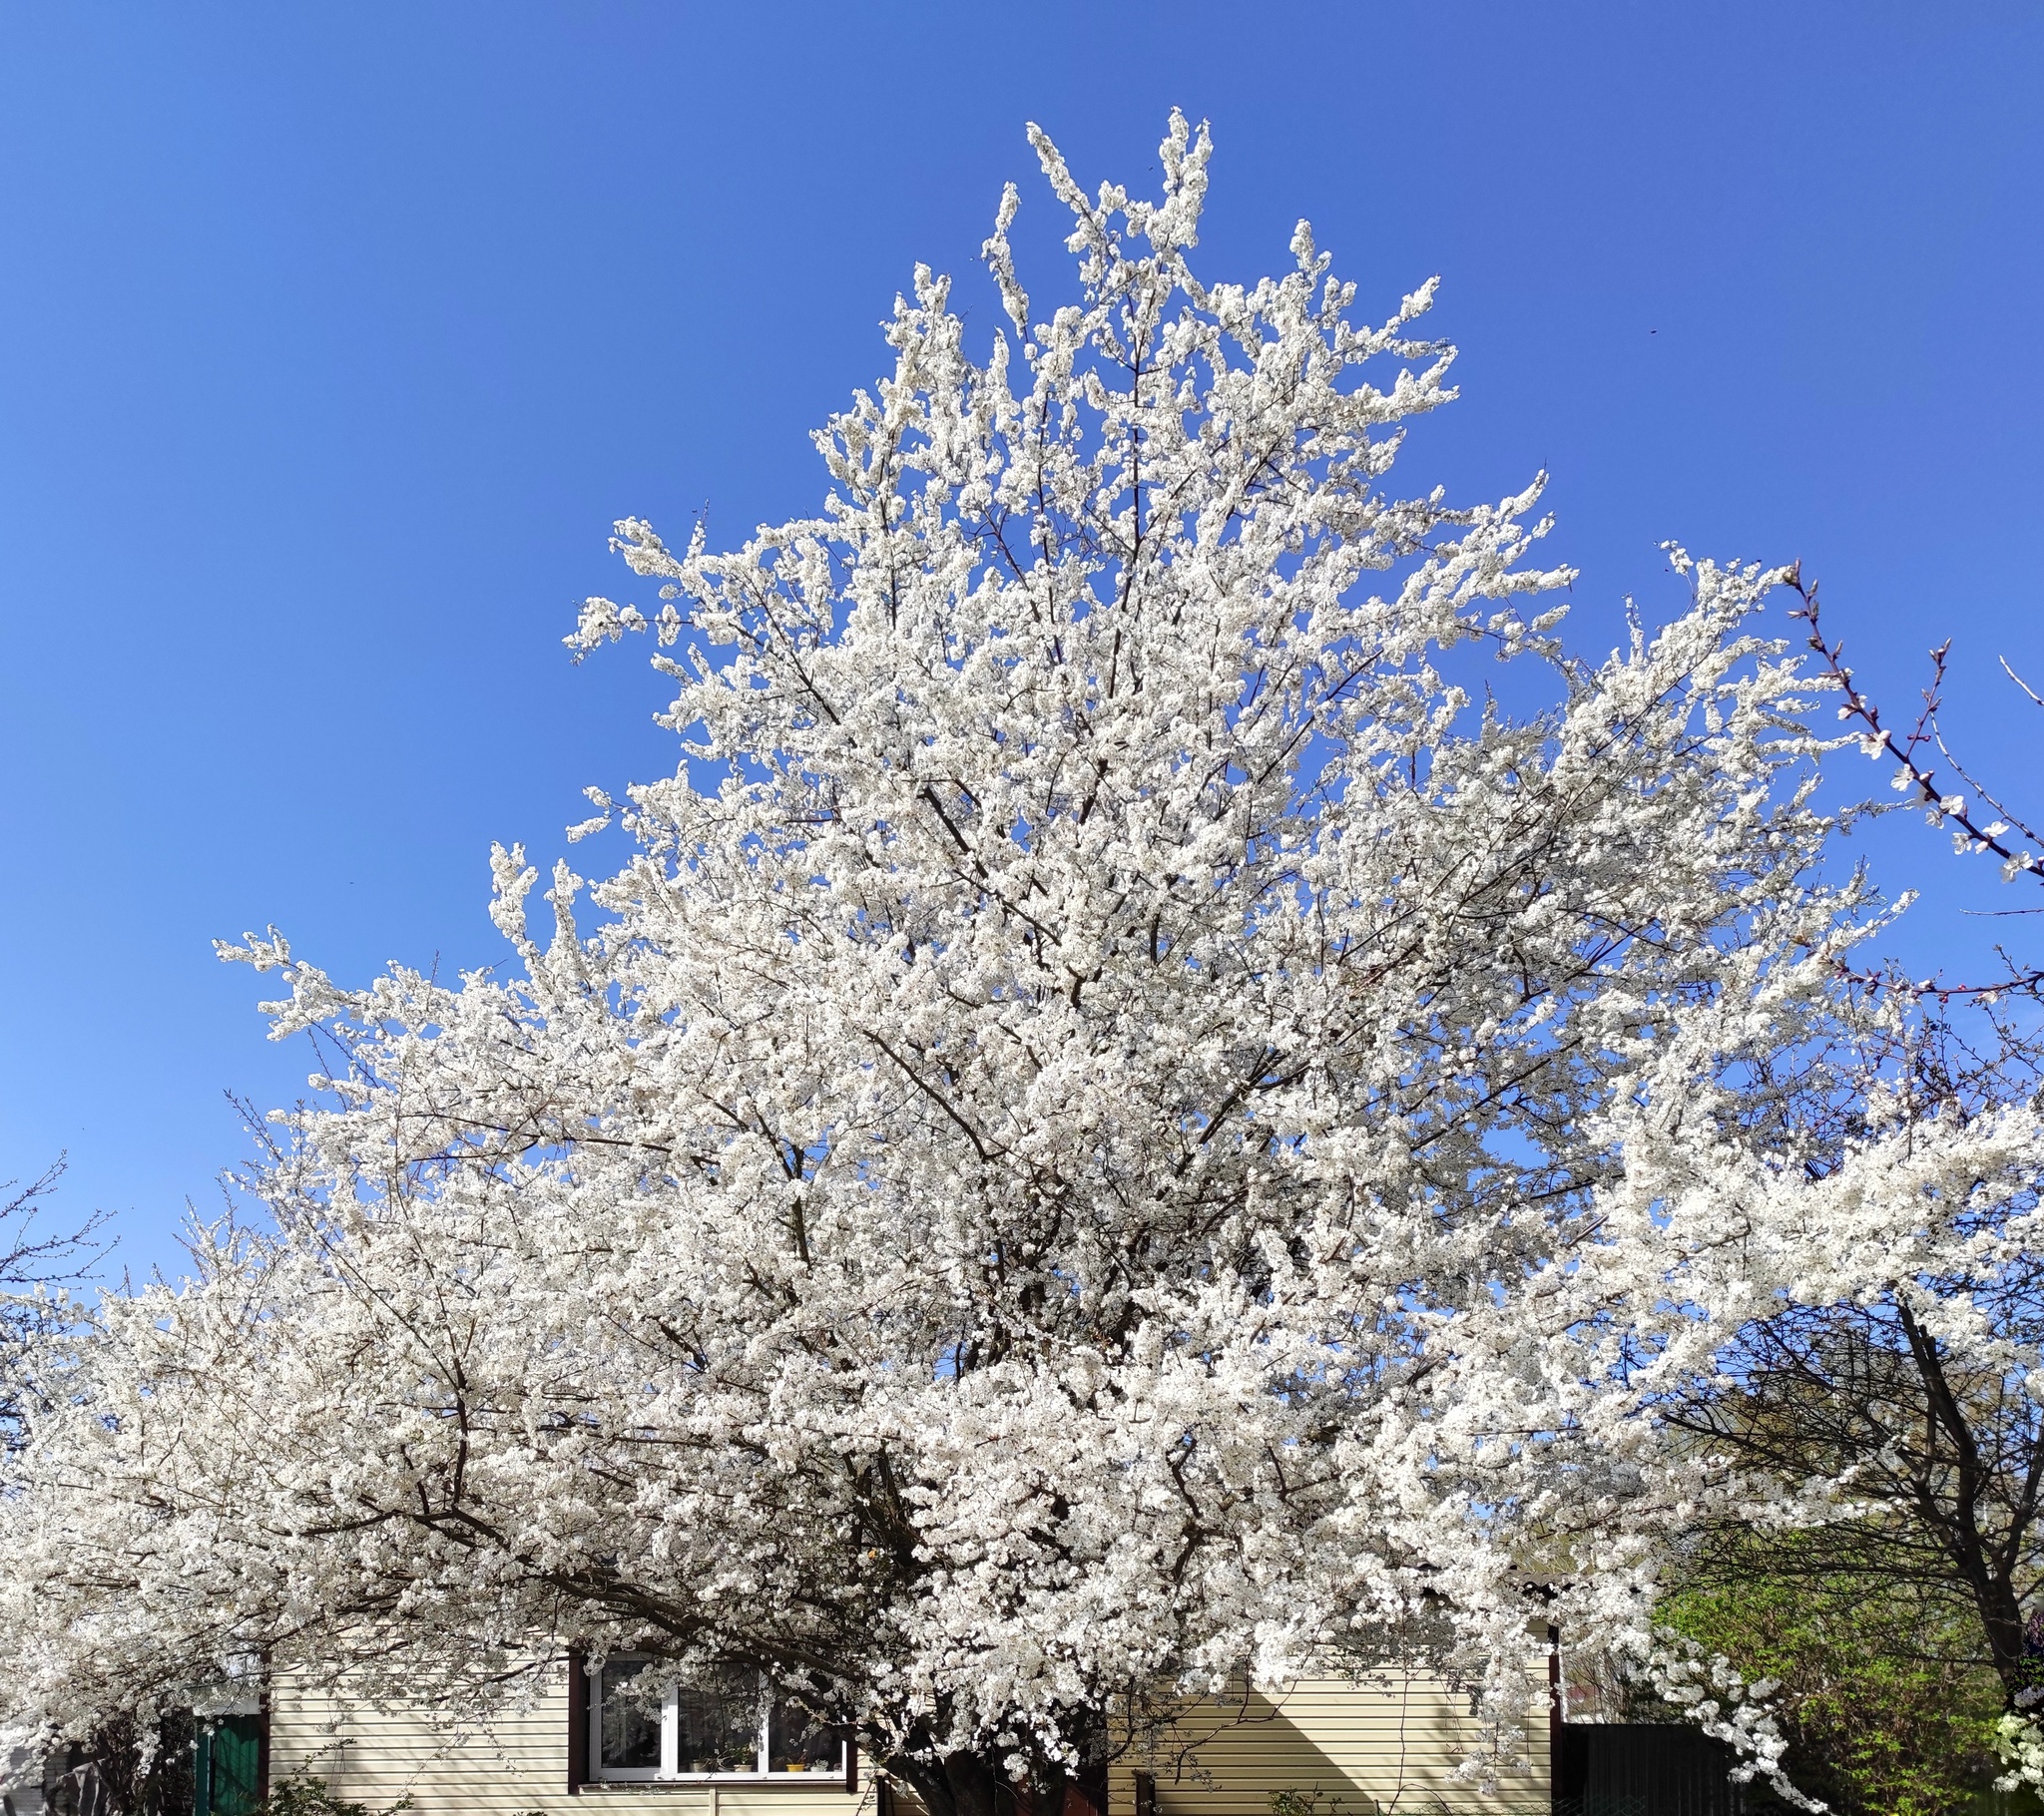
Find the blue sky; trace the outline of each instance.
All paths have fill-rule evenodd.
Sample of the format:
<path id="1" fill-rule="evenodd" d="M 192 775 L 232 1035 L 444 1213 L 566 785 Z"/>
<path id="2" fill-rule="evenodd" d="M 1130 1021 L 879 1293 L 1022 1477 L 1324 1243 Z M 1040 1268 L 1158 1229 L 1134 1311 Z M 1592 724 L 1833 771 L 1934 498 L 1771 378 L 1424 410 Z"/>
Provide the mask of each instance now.
<path id="1" fill-rule="evenodd" d="M 484 909 L 492 838 L 555 852 L 589 782 L 615 787 L 673 764 L 651 714 L 667 697 L 636 648 L 572 669 L 560 645 L 583 594 L 634 590 L 604 548 L 611 519 L 640 513 L 678 534 L 701 505 L 724 535 L 813 507 L 823 487 L 805 432 L 885 363 L 875 326 L 917 259 L 963 271 L 1008 178 L 1022 181 L 1039 294 L 1052 288 L 1051 210 L 1022 137 L 1031 117 L 1057 137 L 1083 181 L 1147 182 L 1170 106 L 1211 119 L 1218 144 L 1202 268 L 1238 278 L 1277 268 L 1301 214 L 1376 316 L 1434 271 L 1464 400 L 1414 434 L 1404 476 L 1496 497 L 1545 465 L 1585 644 L 1609 647 L 1627 591 L 1653 616 L 1677 604 L 1658 542 L 1723 556 L 1804 560 L 1867 681 L 1902 700 L 1931 642 L 1957 638 L 1954 715 L 1985 765 L 2044 805 L 2035 731 L 1993 658 L 2044 675 L 2039 599 L 2044 14 L 2033 7 L 1522 5 L 540 5 L 431 3 L 0 9 L 0 1177 L 70 1153 L 69 1206 L 115 1211 L 130 1263 L 175 1265 L 177 1222 L 245 1146 L 224 1091 L 275 1104 L 299 1093 L 311 1056 L 265 1044 L 255 975 L 214 961 L 211 939 L 275 922 L 312 961 L 352 983 L 391 959 L 454 968 L 502 956 Z M 1872 845 L 1883 876 L 1932 891 L 1903 942 L 1917 966 L 2041 924 L 1968 915 L 2017 903 L 1916 824 L 1889 823 Z"/>

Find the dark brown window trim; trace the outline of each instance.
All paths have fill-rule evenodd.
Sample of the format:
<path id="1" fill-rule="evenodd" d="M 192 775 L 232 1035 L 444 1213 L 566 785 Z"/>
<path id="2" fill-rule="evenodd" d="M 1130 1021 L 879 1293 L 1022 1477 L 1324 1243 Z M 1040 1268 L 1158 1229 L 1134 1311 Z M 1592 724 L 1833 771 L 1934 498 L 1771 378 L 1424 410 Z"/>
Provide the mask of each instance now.
<path id="1" fill-rule="evenodd" d="M 568 1687 L 567 1790 L 570 1795 L 579 1794 L 588 1780 L 589 1682 L 585 1653 L 578 1649 L 571 1649 L 568 1655 Z"/>

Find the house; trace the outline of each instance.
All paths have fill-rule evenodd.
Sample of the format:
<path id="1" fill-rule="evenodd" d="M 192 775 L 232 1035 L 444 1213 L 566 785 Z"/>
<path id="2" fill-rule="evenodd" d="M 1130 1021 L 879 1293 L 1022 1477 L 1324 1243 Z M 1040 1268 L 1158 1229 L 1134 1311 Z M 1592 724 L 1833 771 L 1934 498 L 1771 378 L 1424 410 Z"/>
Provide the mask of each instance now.
<path id="1" fill-rule="evenodd" d="M 283 1679 L 269 1698 L 261 1747 L 266 1776 L 317 1775 L 337 1796 L 381 1810 L 409 1796 L 417 1816 L 890 1816 L 895 1790 L 836 1735 L 783 1708 L 762 1710 L 757 1698 L 671 1688 L 654 1707 L 629 1695 L 630 1680 L 644 1664 L 613 1658 L 599 1674 L 561 1665 L 533 1704 L 500 1717 L 487 1730 L 453 1742 L 424 1716 L 378 1712 Z M 1386 1816 L 1393 1811 L 1457 1811 L 1473 1816 L 1550 1816 L 1549 1735 L 1543 1723 L 1530 1734 L 1530 1759 L 1486 1790 L 1454 1770 L 1483 1739 L 1465 1696 L 1439 1681 L 1415 1676 L 1387 1686 L 1330 1678 L 1303 1681 L 1280 1695 L 1220 1698 L 1188 1706 L 1169 1755 L 1118 1763 L 1093 1795 L 1074 1797 L 1096 1816 Z M 196 1816 L 239 1816 L 239 1808 L 216 1796 Z"/>
<path id="2" fill-rule="evenodd" d="M 5 1758 L 0 1760 L 0 1816 L 43 1816 L 45 1805 L 43 1786 L 44 1764 L 40 1754 L 26 1744 L 7 1745 Z"/>
<path id="3" fill-rule="evenodd" d="M 453 1737 L 425 1711 L 379 1711 L 285 1674 L 262 1696 L 212 1711 L 188 1746 L 189 1770 L 166 1775 L 161 1816 L 249 1816 L 282 1780 L 318 1777 L 334 1797 L 381 1812 L 408 1800 L 414 1816 L 913 1816 L 914 1803 L 830 1730 L 755 1696 L 675 1687 L 652 1699 L 631 1693 L 644 1661 L 613 1657 L 597 1672 L 563 1660 L 530 1703 L 508 1710 L 480 1730 Z M 1114 1764 L 1096 1784 L 1070 1794 L 1064 1816 L 1388 1816 L 1409 1811 L 1477 1816 L 1550 1816 L 1549 1730 L 1540 1723 L 1530 1735 L 1530 1758 L 1485 1788 L 1455 1770 L 1484 1739 L 1463 1695 L 1437 1680 L 1416 1675 L 1384 1685 L 1333 1677 L 1305 1680 L 1278 1695 L 1241 1694 L 1188 1704 L 1165 1749 Z M 24 1754 L 9 1762 L 4 1816 L 101 1816 L 109 1804 L 95 1769 L 71 1756 L 34 1761 Z"/>

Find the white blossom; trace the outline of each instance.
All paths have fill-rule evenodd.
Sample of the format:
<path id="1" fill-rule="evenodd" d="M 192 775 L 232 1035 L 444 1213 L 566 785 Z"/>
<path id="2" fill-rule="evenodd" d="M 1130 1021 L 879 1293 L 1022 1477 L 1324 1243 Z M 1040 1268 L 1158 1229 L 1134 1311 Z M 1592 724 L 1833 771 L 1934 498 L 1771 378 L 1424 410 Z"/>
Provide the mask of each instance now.
<path id="1" fill-rule="evenodd" d="M 378 1695 L 481 1698 L 558 1642 L 763 1666 L 898 1759 L 1072 1759 L 1152 1698 L 1411 1653 L 1466 1679 L 1507 1739 L 1528 1720 L 1527 1623 L 1647 1660 L 1774 1770 L 1764 1699 L 1657 1653 L 1653 1599 L 1672 1537 L 1748 1497 L 1763 1524 L 1826 1518 L 1826 1486 L 1762 1485 L 1667 1441 L 1653 1409 L 1678 1384 L 1712 1379 L 1728 1336 L 1785 1302 L 1841 1302 L 2027 1241 L 2040 1132 L 2031 1112 L 1940 1120 L 1889 1096 L 1856 1145 L 1825 1136 L 1808 1110 L 1865 1089 L 1839 1056 L 1872 1009 L 1841 979 L 1844 957 L 1881 924 L 1866 882 L 1828 869 L 1811 682 L 1757 620 L 1777 573 L 1668 553 L 1690 605 L 1596 667 L 1567 654 L 1541 597 L 1573 577 L 1532 565 L 1541 482 L 1488 505 L 1388 489 L 1406 424 L 1449 401 L 1450 347 L 1417 337 L 1431 282 L 1370 328 L 1302 223 L 1286 271 L 1246 286 L 1193 273 L 1210 143 L 1174 117 L 1159 201 L 1083 192 L 1044 136 L 1032 140 L 1071 225 L 1077 298 L 1041 304 L 1021 287 L 1009 190 L 984 252 L 1007 323 L 973 340 L 946 279 L 922 268 L 884 329 L 895 366 L 815 437 L 832 488 L 819 516 L 762 529 L 733 553 L 622 521 L 615 546 L 664 608 L 587 603 L 576 653 L 652 628 L 684 761 L 614 804 L 634 851 L 593 887 L 557 862 L 544 934 L 528 920 L 540 871 L 518 847 L 494 852 L 492 913 L 515 962 L 450 983 L 399 966 L 361 990 L 337 986 L 272 932 L 227 954 L 282 977 L 276 1035 L 316 1029 L 338 1057 L 249 1181 L 269 1216 L 206 1234 L 192 1283 L 108 1299 L 1 1507 L 0 1649 L 14 1692 L 66 1727 L 164 1696 L 252 1650 Z M 1480 657 L 1509 666 L 1524 717 L 1476 696 Z M 1921 1307 L 1952 1343 L 1985 1341 L 1958 1303 Z"/>

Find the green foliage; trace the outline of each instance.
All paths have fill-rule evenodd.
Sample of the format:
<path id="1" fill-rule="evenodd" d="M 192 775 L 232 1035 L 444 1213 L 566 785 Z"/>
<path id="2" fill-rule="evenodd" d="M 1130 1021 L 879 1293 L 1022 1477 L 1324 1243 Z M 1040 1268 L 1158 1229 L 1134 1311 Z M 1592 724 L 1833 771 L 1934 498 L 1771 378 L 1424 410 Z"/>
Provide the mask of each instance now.
<path id="1" fill-rule="evenodd" d="M 340 1799 L 333 1794 L 324 1778 L 307 1775 L 294 1775 L 283 1778 L 271 1786 L 268 1796 L 251 1816 L 396 1816 L 413 1807 L 413 1799 L 407 1796 L 379 1811 L 359 1802 Z"/>
<path id="2" fill-rule="evenodd" d="M 1996 1769 L 1990 1731 L 2003 1706 L 1999 1681 L 1978 1656 L 1977 1621 L 1909 1585 L 1798 1569 L 1795 1543 L 1777 1539 L 1765 1549 L 1751 1545 L 1672 1596 L 1661 1612 L 1670 1625 L 1736 1664 L 1749 1679 L 1779 1679 L 1778 1718 L 1789 1744 L 1788 1775 L 1843 1816 L 1956 1816 L 1982 1798 Z"/>

